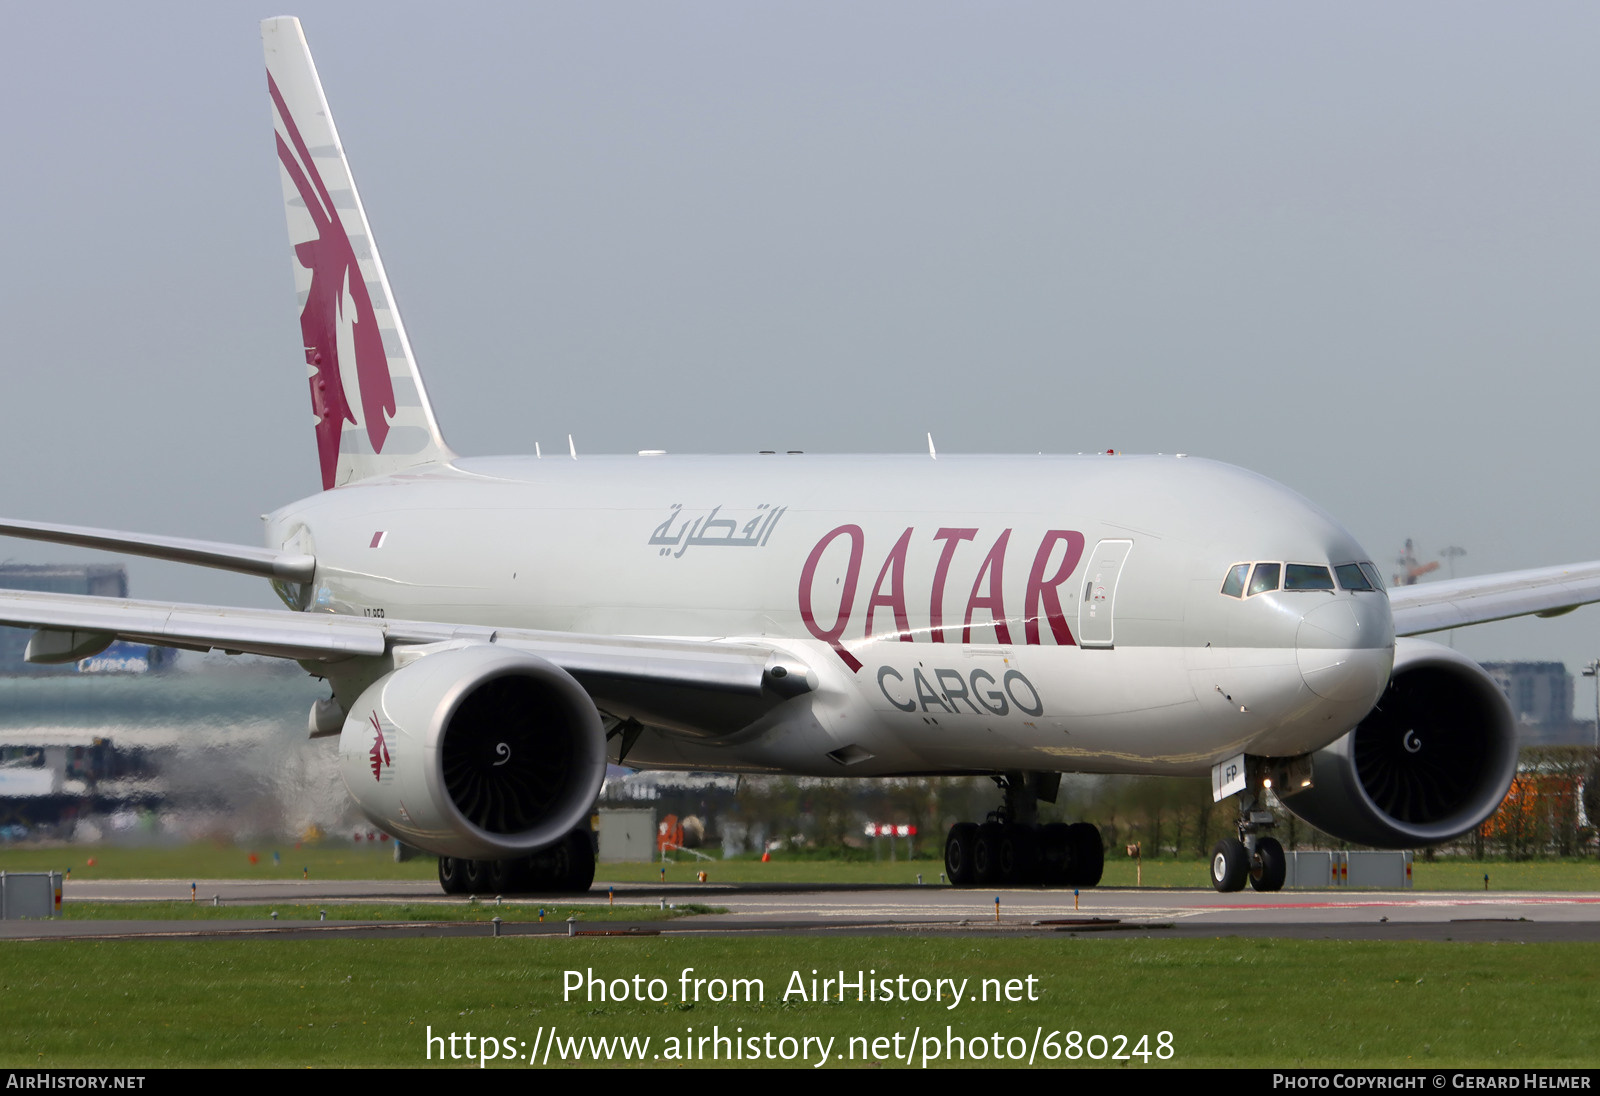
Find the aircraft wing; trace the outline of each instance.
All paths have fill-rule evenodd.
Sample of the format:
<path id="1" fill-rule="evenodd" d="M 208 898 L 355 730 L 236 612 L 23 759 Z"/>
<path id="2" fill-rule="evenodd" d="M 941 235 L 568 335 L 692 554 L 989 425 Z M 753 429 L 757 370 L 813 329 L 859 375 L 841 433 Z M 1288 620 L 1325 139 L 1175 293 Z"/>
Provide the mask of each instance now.
<path id="1" fill-rule="evenodd" d="M 1600 561 L 1590 562 L 1455 579 L 1392 588 L 1389 592 L 1396 635 L 1411 636 L 1526 615 L 1557 616 L 1588 603 L 1600 602 Z"/>
<path id="2" fill-rule="evenodd" d="M 772 648 L 746 643 L 647 637 L 618 637 L 264 609 L 234 608 L 0 589 L 0 624 L 39 629 L 28 649 L 35 661 L 72 661 L 119 639 L 194 650 L 221 650 L 328 663 L 355 657 L 383 656 L 397 646 L 459 641 L 492 643 L 538 656 L 570 672 L 604 708 L 622 716 L 638 713 L 670 720 L 674 710 L 691 719 L 709 697 L 748 698 L 760 709 L 812 689 L 811 676 L 802 662 Z"/>
<path id="3" fill-rule="evenodd" d="M 312 582 L 315 566 L 314 556 L 218 542 L 49 523 L 0 519 L 0 535 L 106 550 L 233 571 L 273 579 L 304 583 Z"/>

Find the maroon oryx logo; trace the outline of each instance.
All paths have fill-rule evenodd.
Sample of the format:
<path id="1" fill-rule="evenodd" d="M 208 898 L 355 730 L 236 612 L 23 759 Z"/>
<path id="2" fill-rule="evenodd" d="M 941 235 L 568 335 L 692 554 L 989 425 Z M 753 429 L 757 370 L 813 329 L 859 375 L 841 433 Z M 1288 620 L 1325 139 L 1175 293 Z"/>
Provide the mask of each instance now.
<path id="1" fill-rule="evenodd" d="M 312 272 L 311 286 L 300 317 L 307 363 L 316 370 L 309 380 L 324 490 L 335 486 L 341 435 L 345 422 L 357 422 L 341 378 L 339 346 L 340 326 L 347 326 L 354 353 L 362 415 L 374 453 L 381 453 L 396 406 L 388 364 L 371 299 L 351 243 L 328 190 L 270 72 L 269 91 L 294 147 L 292 152 L 280 134 L 277 138 L 278 154 L 316 227 L 318 237 L 295 246 L 297 260 Z"/>
<path id="2" fill-rule="evenodd" d="M 369 719 L 374 728 L 376 737 L 369 754 L 375 780 L 380 779 L 382 767 L 386 765 L 392 767 L 392 762 L 386 744 L 379 720 L 374 709 Z"/>

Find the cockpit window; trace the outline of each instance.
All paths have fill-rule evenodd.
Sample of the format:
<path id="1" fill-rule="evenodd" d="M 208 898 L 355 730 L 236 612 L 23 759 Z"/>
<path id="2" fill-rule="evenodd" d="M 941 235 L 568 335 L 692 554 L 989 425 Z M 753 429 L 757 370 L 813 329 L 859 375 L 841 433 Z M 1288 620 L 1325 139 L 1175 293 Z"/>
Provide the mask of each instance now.
<path id="1" fill-rule="evenodd" d="M 1333 578 L 1326 567 L 1291 563 L 1286 565 L 1284 588 L 1292 591 L 1315 590 L 1334 590 Z"/>
<path id="2" fill-rule="evenodd" d="M 1374 587 L 1359 565 L 1354 563 L 1335 566 L 1335 571 L 1340 587 L 1347 591 L 1372 591 Z"/>
<path id="3" fill-rule="evenodd" d="M 1229 570 L 1221 589 L 1221 593 L 1231 597 L 1240 598 L 1244 596 L 1245 583 L 1250 569 L 1251 564 L 1246 563 L 1236 565 Z"/>
<path id="4" fill-rule="evenodd" d="M 1279 585 L 1280 569 L 1280 563 L 1260 563 L 1255 566 L 1248 590 L 1248 595 L 1253 596 L 1260 593 L 1277 590 Z"/>
<path id="5" fill-rule="evenodd" d="M 1281 589 L 1288 591 L 1333 591 L 1337 589 L 1358 592 L 1380 591 L 1384 589 L 1381 578 L 1371 561 L 1338 565 L 1331 568 L 1323 565 L 1268 562 L 1235 564 L 1228 570 L 1220 591 L 1225 596 L 1243 598 Z"/>

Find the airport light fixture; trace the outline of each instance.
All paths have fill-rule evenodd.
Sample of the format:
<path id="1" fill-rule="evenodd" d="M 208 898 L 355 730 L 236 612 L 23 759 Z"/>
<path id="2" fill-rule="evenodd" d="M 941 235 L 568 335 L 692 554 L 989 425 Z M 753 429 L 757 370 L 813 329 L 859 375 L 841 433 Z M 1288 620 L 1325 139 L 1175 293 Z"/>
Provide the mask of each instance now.
<path id="1" fill-rule="evenodd" d="M 1584 677 L 1590 677 L 1595 678 L 1595 750 L 1600 750 L 1600 659 L 1595 659 L 1584 668 Z"/>
<path id="2" fill-rule="evenodd" d="M 1600 659 L 1590 661 L 1582 672 L 1583 676 L 1596 678 L 1596 707 L 1595 736 L 1594 745 L 1596 750 L 1600 752 Z"/>

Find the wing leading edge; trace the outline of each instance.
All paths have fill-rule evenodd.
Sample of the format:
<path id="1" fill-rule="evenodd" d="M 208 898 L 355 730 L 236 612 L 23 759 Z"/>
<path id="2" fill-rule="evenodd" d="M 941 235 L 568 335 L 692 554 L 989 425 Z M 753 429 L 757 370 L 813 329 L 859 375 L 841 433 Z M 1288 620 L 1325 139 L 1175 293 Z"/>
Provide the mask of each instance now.
<path id="1" fill-rule="evenodd" d="M 296 583 L 311 583 L 315 570 L 315 558 L 310 555 L 211 541 L 48 523 L 0 519 L 0 535 L 111 551 L 214 568 Z"/>
<path id="2" fill-rule="evenodd" d="M 1600 602 L 1600 560 L 1581 563 L 1447 580 L 1394 588 L 1389 591 L 1396 635 L 1411 636 L 1526 615 L 1556 616 L 1586 604 Z"/>
<path id="3" fill-rule="evenodd" d="M 659 709 L 663 690 L 686 697 L 713 695 L 751 698 L 761 709 L 814 688 L 813 676 L 801 661 L 782 651 L 758 644 L 645 637 L 599 637 L 568 633 L 260 609 L 233 608 L 61 594 L 0 590 L 0 624 L 40 629 L 31 648 L 50 655 L 94 650 L 117 638 L 193 650 L 221 650 L 324 663 L 395 653 L 397 648 L 456 643 L 491 643 L 536 655 L 566 670 L 589 689 L 596 702 L 625 714 Z"/>

